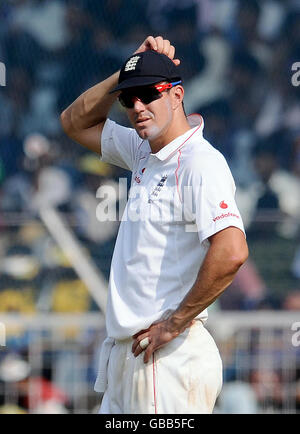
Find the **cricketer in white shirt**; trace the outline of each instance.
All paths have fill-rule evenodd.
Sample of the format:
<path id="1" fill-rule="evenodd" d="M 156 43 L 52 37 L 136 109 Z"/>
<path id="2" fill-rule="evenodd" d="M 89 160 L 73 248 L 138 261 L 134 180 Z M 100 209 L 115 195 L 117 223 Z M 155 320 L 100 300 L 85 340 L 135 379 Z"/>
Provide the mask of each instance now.
<path id="1" fill-rule="evenodd" d="M 133 171 L 129 198 L 121 222 L 112 260 L 106 318 L 108 336 L 102 346 L 95 390 L 104 393 L 99 413 L 211 413 L 222 384 L 222 363 L 217 346 L 204 325 L 207 315 L 206 308 L 224 291 L 248 256 L 242 221 L 234 200 L 235 186 L 225 158 L 202 137 L 203 121 L 200 116 L 190 116 L 188 123 L 183 106 L 184 91 L 179 67 L 181 60 L 175 57 L 175 46 L 161 36 L 148 36 L 138 48 L 124 63 L 119 71 L 84 92 L 61 115 L 62 126 L 68 136 L 92 151 L 101 154 L 104 161 Z M 124 107 L 133 129 L 122 127 L 107 118 L 117 97 Z"/>
<path id="2" fill-rule="evenodd" d="M 235 184 L 225 158 L 203 136 L 204 121 L 200 115 L 190 115 L 188 119 L 191 129 L 162 148 L 159 152 L 152 154 L 149 142 L 141 139 L 134 129 L 123 127 L 107 118 L 101 137 L 102 160 L 132 171 L 131 187 L 128 201 L 121 222 L 112 259 L 106 317 L 107 338 L 102 347 L 98 377 L 95 386 L 96 391 L 105 392 L 100 413 L 121 412 L 120 407 L 112 405 L 112 394 L 121 393 L 123 389 L 127 389 L 128 397 L 124 401 L 132 402 L 130 382 L 126 388 L 120 379 L 124 374 L 124 368 L 117 373 L 123 363 L 114 364 L 115 377 L 106 373 L 112 347 L 118 342 L 127 343 L 127 349 L 121 349 L 115 359 L 119 361 L 124 357 L 138 363 L 130 353 L 132 336 L 141 330 L 146 329 L 153 323 L 168 316 L 170 312 L 175 310 L 194 284 L 200 267 L 209 247 L 208 237 L 232 225 L 244 231 L 243 223 L 234 198 L 235 192 Z M 196 327 L 202 327 L 197 336 L 202 336 L 201 351 L 209 346 L 210 351 L 217 351 L 214 341 L 202 325 L 208 319 L 206 309 L 196 317 L 200 320 Z M 213 406 L 203 396 L 201 409 L 189 405 L 188 409 L 178 400 L 177 412 L 185 413 L 190 411 L 211 412 Z M 218 353 L 211 360 L 212 367 L 215 366 L 214 379 L 216 397 L 221 388 L 221 363 Z M 152 411 L 140 405 L 144 400 L 140 397 L 135 399 L 135 407 L 139 413 Z M 160 397 L 161 412 L 168 412 L 168 401 Z M 111 381 L 110 394 L 107 390 L 107 375 Z M 136 376 L 141 370 L 132 368 L 131 374 Z M 169 367 L 164 370 L 163 378 L 168 378 Z M 130 405 L 127 410 L 121 409 L 129 413 L 133 411 Z M 174 380 L 174 376 L 168 380 L 170 386 Z M 199 347 L 195 341 L 190 347 Z M 180 365 L 178 354 L 175 363 Z M 196 369 L 201 372 L 199 362 Z M 174 412 L 174 407 L 170 406 L 170 412 Z M 180 337 L 186 338 L 186 331 Z M 174 345 L 173 340 L 166 347 Z"/>
<path id="3" fill-rule="evenodd" d="M 194 284 L 200 267 L 209 246 L 208 237 L 232 225 L 244 231 L 242 220 L 234 199 L 235 185 L 229 168 L 223 155 L 207 142 L 203 137 L 203 118 L 198 115 L 191 115 L 190 123 L 198 121 L 198 125 L 177 138 L 153 155 L 148 141 L 142 141 L 134 129 L 123 127 L 108 119 L 105 124 L 101 138 L 102 160 L 132 171 L 131 189 L 128 202 L 121 222 L 112 259 L 106 319 L 108 337 L 116 339 L 125 339 L 148 327 L 170 310 L 175 310 L 181 301 Z M 205 310 L 197 316 L 203 320 L 207 320 L 207 311 Z"/>

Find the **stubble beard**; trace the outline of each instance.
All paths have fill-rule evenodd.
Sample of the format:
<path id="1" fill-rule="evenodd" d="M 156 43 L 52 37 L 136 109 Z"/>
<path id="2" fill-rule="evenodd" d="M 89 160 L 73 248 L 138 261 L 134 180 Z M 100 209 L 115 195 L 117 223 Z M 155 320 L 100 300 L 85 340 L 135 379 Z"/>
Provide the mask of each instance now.
<path id="1" fill-rule="evenodd" d="M 156 124 L 155 123 L 155 118 L 153 114 L 149 112 L 147 115 L 151 118 L 151 122 L 153 122 L 153 125 L 148 126 L 142 129 L 140 132 L 136 129 L 137 133 L 141 139 L 146 140 L 150 142 L 155 140 L 165 133 L 165 132 L 168 128 L 168 127 L 171 123 L 172 117 L 172 113 L 171 104 L 167 101 L 165 108 L 168 113 L 168 117 L 164 125 L 160 127 Z"/>

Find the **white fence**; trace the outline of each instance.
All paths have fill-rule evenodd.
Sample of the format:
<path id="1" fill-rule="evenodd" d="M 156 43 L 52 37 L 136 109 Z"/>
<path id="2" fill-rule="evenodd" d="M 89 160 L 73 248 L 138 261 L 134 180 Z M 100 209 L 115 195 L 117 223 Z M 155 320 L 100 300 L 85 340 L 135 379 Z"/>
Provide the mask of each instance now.
<path id="1" fill-rule="evenodd" d="M 298 330 L 300 330 L 300 313 L 296 312 L 272 311 L 259 311 L 257 312 L 221 312 L 210 316 L 207 325 L 217 342 L 222 356 L 224 367 L 224 375 L 226 383 L 218 401 L 219 411 L 224 412 L 283 413 L 296 413 L 300 408 L 300 339 Z"/>
<path id="2" fill-rule="evenodd" d="M 52 314 L 29 316 L 11 314 L 1 315 L 0 321 L 4 326 L 6 334 L 6 346 L 0 347 L 0 412 L 12 412 L 45 413 L 49 412 L 86 413 L 96 412 L 99 405 L 99 395 L 93 391 L 93 383 L 96 375 L 99 345 L 104 337 L 104 316 L 98 313 L 62 315 Z M 300 359 L 299 316 L 297 312 L 268 311 L 250 312 L 226 312 L 210 313 L 207 326 L 216 340 L 222 356 L 224 368 L 224 386 L 216 406 L 216 412 L 296 413 L 299 409 L 300 400 L 299 385 Z"/>

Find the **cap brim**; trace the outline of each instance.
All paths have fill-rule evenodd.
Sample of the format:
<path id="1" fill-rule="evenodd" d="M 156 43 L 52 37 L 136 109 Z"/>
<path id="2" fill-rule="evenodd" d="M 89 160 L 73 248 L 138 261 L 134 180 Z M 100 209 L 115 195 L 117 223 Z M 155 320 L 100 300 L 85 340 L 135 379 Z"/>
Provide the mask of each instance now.
<path id="1" fill-rule="evenodd" d="M 111 91 L 108 93 L 114 93 L 114 92 L 130 88 L 142 86 L 145 86 L 157 83 L 161 81 L 166 81 L 171 80 L 165 77 L 158 76 L 154 77 L 150 77 L 134 77 L 130 79 L 126 80 L 121 83 Z"/>

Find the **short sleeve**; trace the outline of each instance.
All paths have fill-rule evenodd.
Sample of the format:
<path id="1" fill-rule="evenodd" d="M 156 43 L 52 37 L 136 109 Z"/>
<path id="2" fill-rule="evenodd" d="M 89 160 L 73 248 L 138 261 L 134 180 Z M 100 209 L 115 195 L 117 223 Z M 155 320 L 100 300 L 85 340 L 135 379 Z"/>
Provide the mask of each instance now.
<path id="1" fill-rule="evenodd" d="M 139 145 L 141 140 L 134 129 L 121 126 L 109 119 L 107 119 L 104 126 L 101 137 L 101 160 L 108 163 L 121 167 L 128 170 L 133 171 L 134 163 Z"/>
<path id="2" fill-rule="evenodd" d="M 185 177 L 188 194 L 184 196 L 188 198 L 184 206 L 191 221 L 196 224 L 199 237 L 201 243 L 209 237 L 222 230 L 228 227 L 233 226 L 238 228 L 245 233 L 241 216 L 235 201 L 235 193 L 236 187 L 232 175 L 225 159 L 220 153 L 216 153 L 207 157 L 199 165 L 195 159 L 186 170 Z"/>

